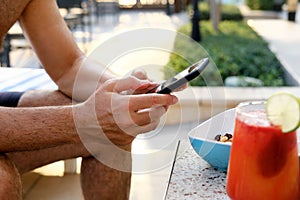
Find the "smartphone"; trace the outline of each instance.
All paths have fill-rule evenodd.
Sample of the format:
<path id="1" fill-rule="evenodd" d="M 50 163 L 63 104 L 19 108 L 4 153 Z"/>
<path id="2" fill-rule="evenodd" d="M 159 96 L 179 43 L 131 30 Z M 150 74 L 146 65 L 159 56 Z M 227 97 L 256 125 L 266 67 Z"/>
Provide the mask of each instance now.
<path id="1" fill-rule="evenodd" d="M 181 87 L 185 84 L 199 76 L 204 69 L 208 66 L 209 62 L 209 58 L 204 58 L 199 61 L 193 64 L 175 76 L 171 78 L 154 88 L 148 91 L 147 93 L 152 93 L 156 91 L 156 93 L 165 94 L 169 94 L 177 89 Z"/>

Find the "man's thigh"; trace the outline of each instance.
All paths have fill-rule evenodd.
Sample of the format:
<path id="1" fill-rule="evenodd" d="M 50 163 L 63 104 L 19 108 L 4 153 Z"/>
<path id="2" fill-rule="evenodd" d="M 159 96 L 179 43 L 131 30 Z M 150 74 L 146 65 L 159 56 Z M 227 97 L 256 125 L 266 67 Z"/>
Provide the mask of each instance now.
<path id="1" fill-rule="evenodd" d="M 37 168 L 57 161 L 74 158 L 81 157 L 88 157 L 91 155 L 90 154 L 82 144 L 65 144 L 59 146 L 32 151 L 28 151 L 16 152 L 7 153 L 7 155 L 10 159 L 16 166 L 20 173 L 21 174 L 25 173 Z"/>
<path id="2" fill-rule="evenodd" d="M 20 175 L 13 162 L 4 154 L 0 154 L 0 172 L 1 176 L 0 187 L 0 199 L 21 199 L 22 197 L 22 191 Z"/>

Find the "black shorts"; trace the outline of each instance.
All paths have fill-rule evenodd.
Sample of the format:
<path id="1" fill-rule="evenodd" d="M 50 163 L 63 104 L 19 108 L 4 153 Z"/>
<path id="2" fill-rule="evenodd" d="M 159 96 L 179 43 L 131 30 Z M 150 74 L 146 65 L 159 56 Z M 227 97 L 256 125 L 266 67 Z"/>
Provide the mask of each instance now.
<path id="1" fill-rule="evenodd" d="M 25 92 L 0 92 L 0 106 L 9 107 L 17 107 L 19 100 L 24 93 Z"/>

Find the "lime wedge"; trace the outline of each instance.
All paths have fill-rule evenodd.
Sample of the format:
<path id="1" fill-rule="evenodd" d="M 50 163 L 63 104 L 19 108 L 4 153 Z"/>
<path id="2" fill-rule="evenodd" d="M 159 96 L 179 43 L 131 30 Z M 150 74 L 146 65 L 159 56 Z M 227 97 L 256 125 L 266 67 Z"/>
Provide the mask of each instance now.
<path id="1" fill-rule="evenodd" d="M 295 96 L 292 94 L 285 92 L 279 92 L 272 95 L 267 99 L 266 106 L 266 112 L 269 120 L 273 125 L 282 127 L 282 132 L 286 133 L 294 131 L 300 126 L 300 105 L 299 98 Z"/>

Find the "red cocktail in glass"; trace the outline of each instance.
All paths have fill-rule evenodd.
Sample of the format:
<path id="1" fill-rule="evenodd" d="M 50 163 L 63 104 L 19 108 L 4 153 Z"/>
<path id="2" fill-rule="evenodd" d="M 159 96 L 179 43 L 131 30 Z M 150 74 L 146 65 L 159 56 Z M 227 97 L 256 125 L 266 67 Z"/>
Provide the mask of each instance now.
<path id="1" fill-rule="evenodd" d="M 230 198 L 236 200 L 260 200 L 264 199 L 281 200 L 299 200 L 299 167 L 296 132 L 282 133 L 281 128 L 273 126 L 270 124 L 265 113 L 265 106 L 264 102 L 254 102 L 252 103 L 244 103 L 239 105 L 236 110 L 235 128 L 230 157 L 227 180 L 227 192 Z"/>

